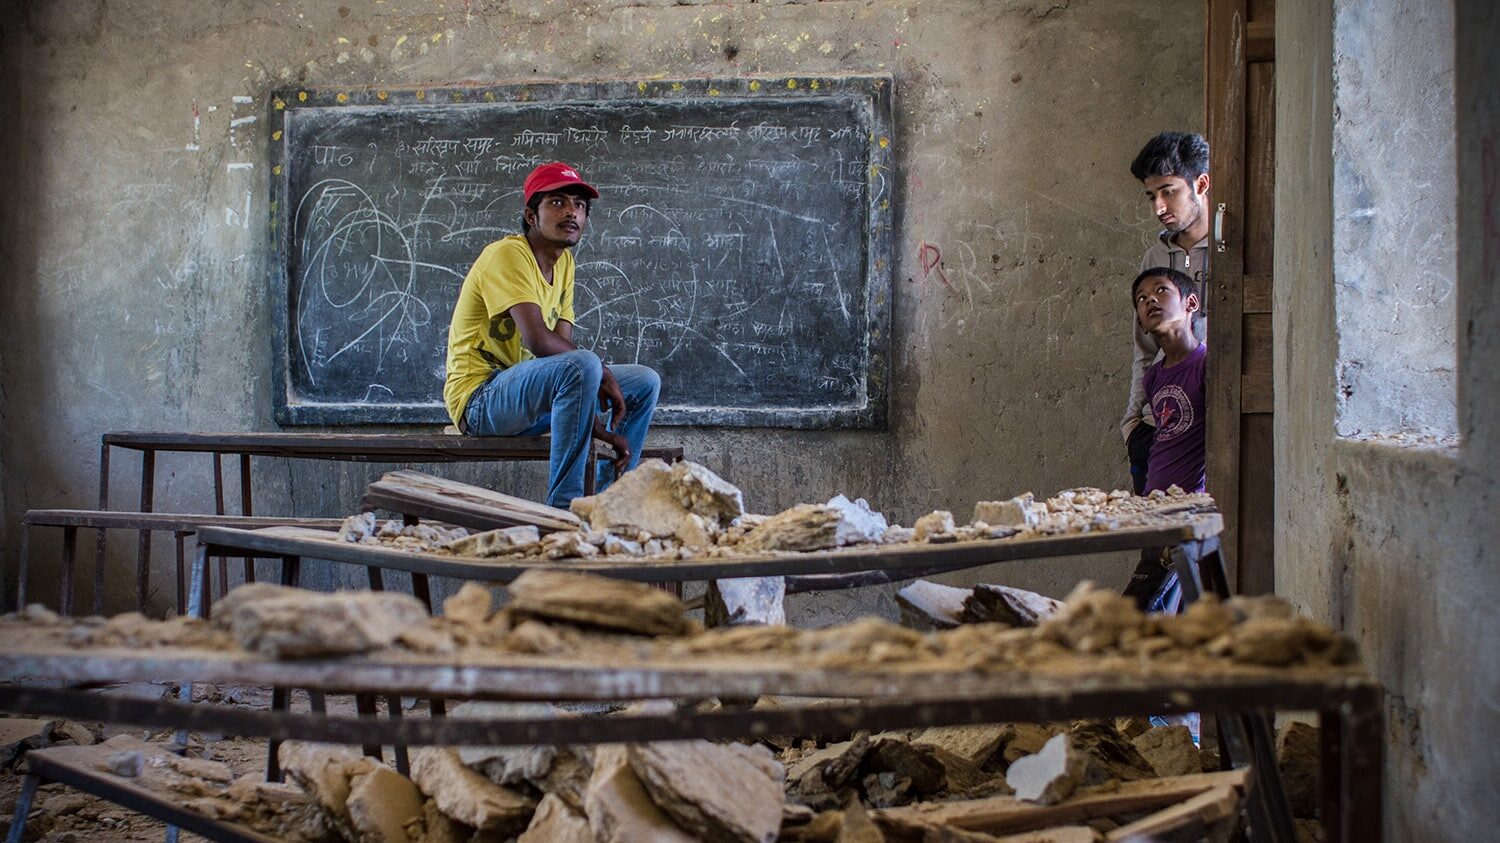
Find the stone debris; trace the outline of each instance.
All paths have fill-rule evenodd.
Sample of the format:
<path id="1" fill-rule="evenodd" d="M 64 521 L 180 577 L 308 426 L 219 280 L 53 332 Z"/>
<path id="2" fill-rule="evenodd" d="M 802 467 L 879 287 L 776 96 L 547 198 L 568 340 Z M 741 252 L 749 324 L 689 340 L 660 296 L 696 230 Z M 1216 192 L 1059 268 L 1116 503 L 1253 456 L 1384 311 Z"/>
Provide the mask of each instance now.
<path id="1" fill-rule="evenodd" d="M 895 592 L 895 599 L 901 610 L 901 625 L 923 631 L 953 628 L 963 623 L 964 604 L 973 590 L 950 586 L 919 579 Z"/>
<path id="2" fill-rule="evenodd" d="M 916 542 L 931 542 L 934 537 L 952 535 L 955 530 L 955 522 L 951 512 L 943 510 L 936 510 L 918 518 L 913 527 L 914 532 L 912 540 Z"/>
<path id="3" fill-rule="evenodd" d="M 587 817 L 574 809 L 558 796 L 549 794 L 542 798 L 528 828 L 517 838 L 517 843 L 593 843 L 594 839 Z"/>
<path id="4" fill-rule="evenodd" d="M 809 552 L 838 547 L 840 540 L 840 527 L 844 522 L 842 511 L 829 506 L 813 504 L 798 504 L 771 517 L 751 530 L 738 545 L 739 550 L 746 552 L 788 551 Z"/>
<path id="5" fill-rule="evenodd" d="M 379 521 L 371 511 L 347 517 L 342 523 L 337 537 L 340 541 L 352 543 L 377 544 L 414 551 L 429 552 L 439 549 L 468 535 L 468 530 L 457 527 L 440 527 L 424 523 L 408 525 L 397 519 Z"/>
<path id="6" fill-rule="evenodd" d="M 144 768 L 145 758 L 143 753 L 138 750 L 127 750 L 109 754 L 105 760 L 105 767 L 107 771 L 117 776 L 128 778 L 136 778 L 140 776 Z"/>
<path id="7" fill-rule="evenodd" d="M 51 744 L 50 736 L 55 722 L 51 720 L 4 717 L 0 719 L 0 766 L 7 766 L 30 750 L 42 748 Z"/>
<path id="8" fill-rule="evenodd" d="M 842 493 L 826 502 L 825 506 L 839 511 L 841 518 L 838 529 L 837 541 L 838 545 L 876 544 L 882 543 L 889 528 L 887 520 L 882 513 L 873 511 L 864 497 L 851 501 Z"/>
<path id="9" fill-rule="evenodd" d="M 1284 784 L 1290 809 L 1295 817 L 1315 819 L 1319 814 L 1319 795 L 1318 788 L 1320 757 L 1320 733 L 1318 727 L 1299 721 L 1287 721 L 1277 732 L 1275 739 L 1275 753 Z"/>
<path id="10" fill-rule="evenodd" d="M 422 817 L 424 800 L 416 785 L 408 778 L 383 765 L 373 764 L 369 771 L 351 778 L 349 798 L 346 804 L 347 813 L 358 843 L 409 843 L 407 828 L 412 822 Z"/>
<path id="11" fill-rule="evenodd" d="M 786 580 L 782 577 L 764 577 L 760 578 L 732 578 L 713 581 L 708 586 L 705 607 L 705 624 L 718 627 L 751 624 L 774 625 L 786 625 L 784 604 Z"/>
<path id="12" fill-rule="evenodd" d="M 1062 602 L 1031 591 L 1001 585 L 978 584 L 964 601 L 962 618 L 964 622 L 995 622 L 1014 627 L 1034 627 L 1042 620 L 1054 616 L 1063 606 Z"/>
<path id="13" fill-rule="evenodd" d="M 706 467 L 690 461 L 681 461 L 670 466 L 658 459 L 648 459 L 623 475 L 605 491 L 597 495 L 577 498 L 570 505 L 571 510 L 597 531 L 646 533 L 656 537 L 674 536 L 684 541 L 702 538 L 705 530 L 717 530 L 726 527 L 744 512 L 743 498 L 739 489 L 723 480 Z"/>
<path id="14" fill-rule="evenodd" d="M 457 750 L 438 747 L 412 748 L 410 760 L 412 779 L 421 792 L 432 799 L 442 813 L 459 822 L 482 831 L 491 831 L 503 834 L 517 834 L 526 827 L 537 804 L 533 800 L 514 790 L 498 785 L 461 763 Z"/>
<path id="15" fill-rule="evenodd" d="M 645 584 L 575 573 L 534 569 L 526 571 L 507 587 L 512 599 L 508 609 L 517 614 L 643 635 L 684 635 L 692 628 L 682 601 L 664 590 Z"/>
<path id="16" fill-rule="evenodd" d="M 458 592 L 443 601 L 443 618 L 472 627 L 482 627 L 489 618 L 493 605 L 493 596 L 488 588 L 475 582 L 465 582 Z"/>
<path id="17" fill-rule="evenodd" d="M 993 530 L 1015 532 L 1023 529 L 1036 527 L 1046 512 L 1045 504 L 1038 507 L 1032 494 L 1028 493 L 1002 501 L 982 501 L 976 503 L 973 515 L 973 524 L 984 524 Z"/>
<path id="18" fill-rule="evenodd" d="M 630 766 L 657 806 L 673 819 L 679 827 L 707 843 L 772 843 L 779 831 L 785 799 L 782 768 L 763 747 L 749 747 L 737 744 L 715 744 L 702 740 L 631 745 L 627 752 Z"/>
<path id="19" fill-rule="evenodd" d="M 868 735 L 861 735 L 851 740 L 833 744 L 805 755 L 788 769 L 786 779 L 789 796 L 804 804 L 811 802 L 823 803 L 840 789 L 854 774 L 872 745 Z"/>
<path id="20" fill-rule="evenodd" d="M 625 747 L 617 745 L 596 747 L 594 771 L 588 785 L 585 800 L 585 811 L 595 843 L 638 843 L 643 840 L 658 843 L 690 843 L 695 839 L 680 828 L 657 806 L 632 768 Z"/>
<path id="21" fill-rule="evenodd" d="M 261 598 L 232 601 L 230 610 L 215 612 L 216 623 L 227 624 L 236 642 L 241 648 L 273 658 L 301 658 L 344 655 L 367 652 L 390 646 L 407 627 L 426 624 L 429 617 L 424 606 L 412 596 L 393 592 L 340 592 L 325 594 L 298 589 L 290 593 L 270 593 Z M 227 600 L 247 586 L 242 586 L 226 596 Z"/>
<path id="22" fill-rule="evenodd" d="M 1083 784 L 1098 785 L 1112 781 L 1129 782 L 1155 777 L 1154 769 L 1148 760 L 1107 721 L 1080 721 L 1073 724 L 1068 731 L 1072 748 L 1090 758 Z"/>
<path id="23" fill-rule="evenodd" d="M 978 767 L 983 767 L 1002 745 L 1015 734 L 1015 727 L 1009 724 L 934 727 L 927 729 L 915 738 L 913 743 L 938 748 L 961 758 Z"/>
<path id="24" fill-rule="evenodd" d="M 1082 783 L 1089 764 L 1089 758 L 1074 747 L 1068 735 L 1059 734 L 1048 740 L 1039 753 L 1022 757 L 1012 764 L 1006 774 L 1007 783 L 1013 788 L 1016 798 L 1044 805 L 1054 804 L 1069 796 Z"/>
<path id="25" fill-rule="evenodd" d="M 1191 731 L 1186 725 L 1171 725 L 1148 729 L 1129 739 L 1134 747 L 1150 765 L 1157 777 L 1179 776 L 1202 772 L 1202 757 L 1193 739 Z"/>
<path id="26" fill-rule="evenodd" d="M 468 557 L 487 558 L 516 554 L 538 545 L 541 540 L 540 530 L 535 526 L 523 525 L 480 532 L 455 539 L 442 545 L 441 549 L 456 555 Z"/>

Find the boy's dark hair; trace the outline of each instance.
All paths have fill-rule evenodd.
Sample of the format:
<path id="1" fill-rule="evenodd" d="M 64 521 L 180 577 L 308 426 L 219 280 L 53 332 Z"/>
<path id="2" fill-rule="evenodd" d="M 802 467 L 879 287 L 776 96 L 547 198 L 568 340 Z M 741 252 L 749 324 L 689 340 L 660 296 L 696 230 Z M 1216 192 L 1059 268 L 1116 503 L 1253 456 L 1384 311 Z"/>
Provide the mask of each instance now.
<path id="1" fill-rule="evenodd" d="M 551 191 L 535 193 L 525 207 L 534 213 L 538 213 L 539 205 L 545 197 L 554 193 L 563 193 L 575 196 L 581 196 L 585 201 L 586 213 L 591 212 L 592 199 L 582 187 L 574 185 Z M 522 233 L 528 233 L 531 227 L 524 212 L 521 219 Z"/>
<path id="2" fill-rule="evenodd" d="M 1134 306 L 1137 290 L 1142 281 L 1150 278 L 1161 277 L 1166 278 L 1174 284 L 1184 300 L 1190 295 L 1197 295 L 1196 285 L 1192 278 L 1181 271 L 1164 267 L 1153 267 L 1142 271 L 1133 281 L 1131 289 L 1131 301 Z"/>
<path id="3" fill-rule="evenodd" d="M 1138 180 L 1143 181 L 1149 177 L 1179 176 L 1191 184 L 1199 175 L 1207 173 L 1209 168 L 1209 145 L 1202 136 L 1194 133 L 1164 132 L 1149 140 L 1131 164 L 1131 173 Z"/>

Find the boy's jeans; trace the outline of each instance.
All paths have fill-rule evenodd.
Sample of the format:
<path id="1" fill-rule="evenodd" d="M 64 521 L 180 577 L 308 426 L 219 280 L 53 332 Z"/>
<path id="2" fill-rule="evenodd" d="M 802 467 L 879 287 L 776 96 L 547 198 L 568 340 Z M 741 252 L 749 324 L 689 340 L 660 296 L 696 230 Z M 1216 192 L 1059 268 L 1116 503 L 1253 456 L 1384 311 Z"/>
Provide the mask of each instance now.
<path id="1" fill-rule="evenodd" d="M 477 436 L 530 436 L 551 432 L 547 504 L 566 509 L 573 498 L 581 495 L 604 365 L 592 351 L 577 350 L 556 355 L 533 359 L 496 372 L 470 396 L 464 415 L 464 433 Z M 644 366 L 625 364 L 610 367 L 626 400 L 626 414 L 618 431 L 626 438 L 630 449 L 629 469 L 637 466 L 659 394 L 660 379 L 656 371 Z M 613 467 L 603 463 L 598 470 L 596 491 L 602 491 L 614 477 Z"/>

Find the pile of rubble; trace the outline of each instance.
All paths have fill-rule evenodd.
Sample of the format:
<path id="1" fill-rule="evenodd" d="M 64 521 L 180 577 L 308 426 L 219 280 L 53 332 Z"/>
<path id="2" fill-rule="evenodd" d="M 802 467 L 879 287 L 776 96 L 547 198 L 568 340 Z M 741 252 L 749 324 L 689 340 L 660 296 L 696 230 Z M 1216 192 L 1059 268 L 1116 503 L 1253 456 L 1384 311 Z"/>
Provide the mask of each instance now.
<path id="1" fill-rule="evenodd" d="M 372 512 L 347 518 L 339 534 L 340 540 L 467 557 L 554 560 L 620 555 L 665 561 L 828 550 L 842 547 L 954 542 L 1032 537 L 1155 526 L 1169 523 L 1172 514 L 1213 509 L 1213 499 L 1205 494 L 1189 494 L 1176 487 L 1140 498 L 1128 492 L 1082 488 L 1063 491 L 1042 502 L 1029 493 L 1006 500 L 978 502 L 968 524 L 959 525 L 951 512 L 939 510 L 920 517 L 911 528 L 891 524 L 862 499 L 852 501 L 841 494 L 823 504 L 800 504 L 771 516 L 746 512 L 741 491 L 703 466 L 686 460 L 671 465 L 647 459 L 601 494 L 574 500 L 570 506 L 585 527 L 545 534 L 532 526 L 512 527 L 471 535 L 461 529 L 378 521 Z"/>
<path id="2" fill-rule="evenodd" d="M 442 615 L 432 618 L 414 597 L 392 592 L 321 593 L 261 583 L 240 586 L 216 604 L 211 622 L 182 618 L 154 622 L 134 614 L 110 618 L 67 619 L 36 606 L 0 618 L 0 641 L 22 646 L 236 649 L 282 659 L 338 656 L 395 649 L 465 658 L 466 652 L 492 659 L 495 653 L 565 657 L 589 663 L 673 665 L 712 657 L 728 664 L 773 661 L 786 668 L 873 669 L 924 672 L 1032 673 L 1040 676 L 1084 673 L 1187 674 L 1267 667 L 1340 668 L 1355 664 L 1354 644 L 1328 627 L 1296 614 L 1288 603 L 1273 596 L 1199 600 L 1178 615 L 1143 615 L 1129 599 L 1084 583 L 1049 616 L 1027 626 L 975 622 L 924 632 L 869 618 L 818 630 L 756 625 L 703 629 L 680 599 L 653 586 L 574 572 L 531 569 L 509 585 L 509 605 L 496 609 L 490 589 L 471 582 L 445 601 Z"/>

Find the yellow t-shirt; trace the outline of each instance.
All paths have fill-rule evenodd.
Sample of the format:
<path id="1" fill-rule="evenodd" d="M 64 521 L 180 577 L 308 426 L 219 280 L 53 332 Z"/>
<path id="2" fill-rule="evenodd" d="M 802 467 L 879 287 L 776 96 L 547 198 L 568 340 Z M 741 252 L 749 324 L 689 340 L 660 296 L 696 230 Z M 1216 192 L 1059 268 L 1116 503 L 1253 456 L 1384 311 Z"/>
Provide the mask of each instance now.
<path id="1" fill-rule="evenodd" d="M 535 357 L 523 346 L 518 328 L 508 312 L 515 304 L 530 302 L 540 307 L 546 327 L 554 331 L 558 320 L 574 321 L 574 263 L 571 253 L 565 249 L 553 269 L 553 283 L 546 282 L 524 235 L 513 235 L 489 244 L 472 266 L 461 287 L 449 329 L 444 402 L 451 418 L 458 425 L 471 395 L 495 369 L 504 369 Z"/>

